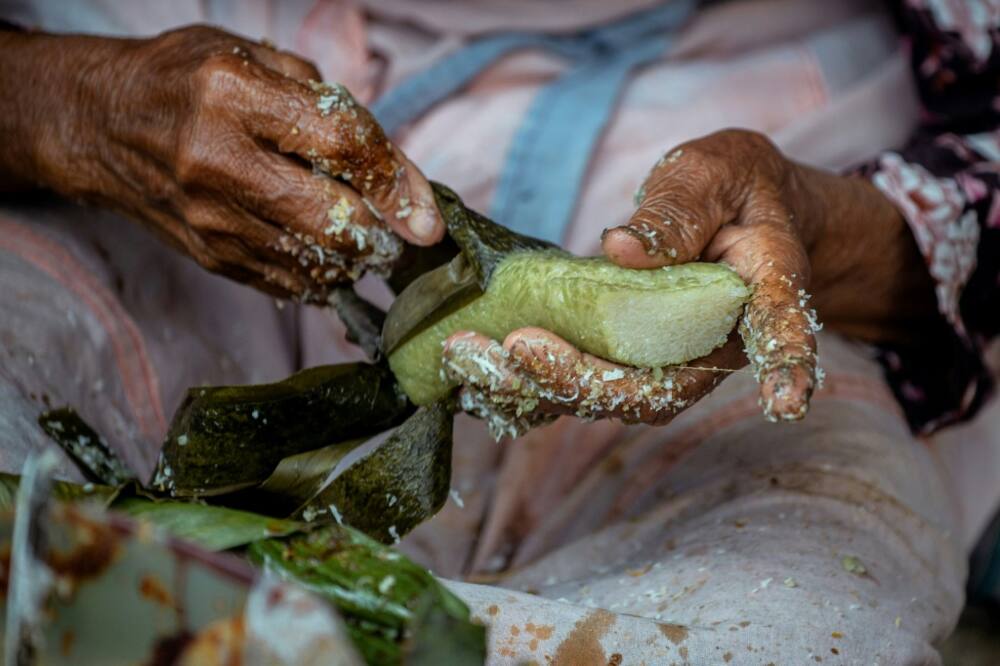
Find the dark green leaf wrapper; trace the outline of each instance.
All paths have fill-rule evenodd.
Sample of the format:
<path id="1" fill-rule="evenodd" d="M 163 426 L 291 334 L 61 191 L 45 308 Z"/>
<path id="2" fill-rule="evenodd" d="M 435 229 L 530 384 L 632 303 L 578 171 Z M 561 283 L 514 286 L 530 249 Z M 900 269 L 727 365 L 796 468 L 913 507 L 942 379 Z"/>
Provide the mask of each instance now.
<path id="1" fill-rule="evenodd" d="M 542 240 L 516 233 L 467 207 L 457 194 L 448 187 L 435 182 L 432 186 L 437 204 L 444 220 L 450 237 L 456 242 L 465 258 L 476 274 L 481 289 L 485 290 L 490 281 L 494 268 L 511 253 L 524 250 L 559 250 L 557 246 Z"/>
<path id="2" fill-rule="evenodd" d="M 387 368 L 381 365 L 346 364 L 311 368 L 274 384 L 190 389 L 172 422 L 153 480 L 153 488 L 179 496 L 206 496 L 222 494 L 259 484 L 268 477 L 283 458 L 351 439 L 374 435 L 401 422 L 412 409 Z"/>
<path id="3" fill-rule="evenodd" d="M 295 513 L 295 517 L 308 520 L 320 515 L 348 524 L 385 543 L 394 542 L 438 511 L 447 499 L 450 488 L 453 414 L 450 401 L 442 401 L 428 407 L 421 408 L 376 448 L 337 476 Z"/>
<path id="4" fill-rule="evenodd" d="M 269 540 L 253 543 L 247 553 L 254 563 L 285 578 L 293 580 L 333 603 L 345 621 L 357 648 L 369 664 L 400 664 L 403 658 L 402 644 L 412 636 L 411 626 L 418 614 L 425 618 L 433 611 L 440 612 L 463 629 L 464 644 L 476 630 L 464 629 L 471 624 L 469 611 L 463 602 L 446 589 L 428 572 L 398 553 L 351 529 L 334 525 L 286 540 Z M 485 650 L 484 641 L 478 648 Z"/>
<path id="5" fill-rule="evenodd" d="M 516 233 L 467 208 L 455 192 L 440 183 L 432 183 L 437 205 L 448 230 L 448 240 L 459 248 L 460 252 L 449 262 L 441 262 L 438 267 L 448 263 L 448 270 L 434 270 L 428 260 L 426 271 L 406 281 L 406 298 L 395 300 L 383 328 L 381 341 L 383 354 L 388 355 L 411 337 L 435 323 L 449 312 L 460 307 L 481 295 L 487 286 L 497 265 L 511 253 L 527 250 L 541 250 L 561 252 L 556 246 L 544 241 Z"/>

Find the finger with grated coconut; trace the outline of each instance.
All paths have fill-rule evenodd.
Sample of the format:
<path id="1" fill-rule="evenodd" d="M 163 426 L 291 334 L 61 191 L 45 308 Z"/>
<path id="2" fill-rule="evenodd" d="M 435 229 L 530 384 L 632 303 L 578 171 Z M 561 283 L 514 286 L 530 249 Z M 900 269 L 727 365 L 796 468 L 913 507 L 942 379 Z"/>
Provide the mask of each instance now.
<path id="1" fill-rule="evenodd" d="M 494 438 L 515 437 L 562 414 L 573 415 L 586 419 L 610 418 L 661 425 L 668 423 L 676 414 L 710 391 L 725 377 L 740 355 L 739 340 L 734 336 L 722 347 L 689 366 L 678 368 L 637 368 L 618 365 L 578 350 L 566 341 L 545 330 L 534 328 L 524 328 L 512 332 L 501 345 L 486 336 L 465 332 L 451 336 L 444 347 L 445 373 L 463 384 L 460 397 L 463 408 L 486 421 Z"/>

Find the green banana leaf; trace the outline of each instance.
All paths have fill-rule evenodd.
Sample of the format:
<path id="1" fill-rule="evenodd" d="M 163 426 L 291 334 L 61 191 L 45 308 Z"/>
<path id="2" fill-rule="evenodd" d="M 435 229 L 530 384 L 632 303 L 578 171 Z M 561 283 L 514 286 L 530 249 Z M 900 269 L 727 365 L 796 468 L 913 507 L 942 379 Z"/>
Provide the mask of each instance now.
<path id="1" fill-rule="evenodd" d="M 392 271 L 386 280 L 387 284 L 395 294 L 399 294 L 419 276 L 451 261 L 460 251 L 459 247 L 450 236 L 445 236 L 440 242 L 430 246 L 420 246 L 405 244 L 402 254 L 393 267 Z"/>
<path id="2" fill-rule="evenodd" d="M 388 355 L 409 338 L 435 323 L 452 310 L 482 294 L 489 282 L 495 267 L 511 253 L 524 250 L 557 250 L 556 246 L 544 241 L 516 233 L 467 208 L 457 194 L 440 183 L 432 183 L 437 205 L 447 228 L 449 244 L 457 248 L 460 252 L 451 252 L 452 258 L 447 262 L 442 255 L 428 255 L 413 264 L 420 266 L 421 271 L 412 270 L 392 288 L 402 296 L 394 301 L 384 321 L 381 338 L 381 347 L 384 355 Z M 449 264 L 448 270 L 432 270 L 445 264 Z M 401 286 L 407 287 L 403 296 Z"/>
<path id="3" fill-rule="evenodd" d="M 84 501 L 111 502 L 110 508 L 212 551 L 245 546 L 250 562 L 304 587 L 332 603 L 346 622 L 351 639 L 369 664 L 483 664 L 485 652 L 485 628 L 471 622 L 468 607 L 427 571 L 398 552 L 352 528 L 333 524 L 311 530 L 309 525 L 216 506 L 172 500 L 156 501 L 140 497 L 116 495 L 117 488 L 54 482 L 53 497 L 70 502 Z M 4 473 L 0 478 L 0 509 L 11 510 L 21 477 Z"/>
<path id="4" fill-rule="evenodd" d="M 416 639 L 415 627 L 427 627 L 435 634 L 427 639 L 441 641 L 457 655 L 470 655 L 464 661 L 437 662 L 447 664 L 483 664 L 485 651 L 485 629 L 471 622 L 468 607 L 443 586 L 428 572 L 397 552 L 350 528 L 331 525 L 324 528 L 283 540 L 269 539 L 251 544 L 247 551 L 251 562 L 287 580 L 292 580 L 333 603 L 341 615 L 358 650 L 369 664 L 389 664 L 412 663 L 404 658 L 406 645 L 414 645 L 420 648 L 419 654 L 425 654 L 424 641 Z M 443 635 L 438 631 L 442 625 L 450 626 L 453 634 Z"/>
<path id="5" fill-rule="evenodd" d="M 101 511 L 65 511 L 56 509 L 44 524 L 45 533 L 65 552 L 73 552 L 80 570 L 70 570 L 74 594 L 58 595 L 38 624 L 44 663 L 140 663 L 142 652 L 156 652 L 164 625 L 181 624 L 174 631 L 206 629 L 210 621 L 239 615 L 248 591 L 251 574 L 222 561 L 196 555 L 176 542 L 118 522 L 116 529 Z M 349 528 L 333 525 L 288 537 L 257 540 L 248 547 L 249 562 L 317 595 L 336 609 L 355 648 L 368 664 L 468 665 L 484 663 L 486 629 L 471 622 L 468 607 L 425 570 L 402 555 Z M 210 519 L 227 523 L 231 516 L 202 504 L 171 502 Z M 9 548 L 13 514 L 0 514 L 0 549 Z M 176 537 L 179 522 L 162 520 L 166 513 L 139 513 Z M 95 534 L 114 542 L 108 551 L 79 536 Z M 124 627 L 131 620 L 129 634 L 116 642 L 108 625 Z M 183 571 L 196 570 L 198 585 L 185 585 Z M 447 660 L 427 661 L 433 654 L 448 655 Z M 16 477 L 4 479 L 8 488 L 16 484 Z"/>
<path id="6" fill-rule="evenodd" d="M 52 482 L 52 497 L 58 500 L 66 502 L 92 501 L 103 506 L 109 506 L 120 492 L 119 488 L 91 483 L 85 484 L 79 484 L 57 480 Z M 20 476 L 0 472 L 0 511 L 13 511 L 16 505 L 17 493 L 20 483 Z"/>
<path id="7" fill-rule="evenodd" d="M 224 507 L 174 500 L 156 500 L 137 495 L 135 487 L 131 484 L 115 487 L 93 484 L 81 485 L 63 481 L 53 481 L 52 497 L 63 502 L 92 502 L 157 526 L 176 536 L 197 544 L 206 550 L 217 551 L 240 547 L 257 540 L 287 535 L 310 528 L 306 524 Z M 20 483 L 20 476 L 0 473 L 0 512 L 15 509 L 17 489 Z"/>
<path id="8" fill-rule="evenodd" d="M 446 501 L 450 487 L 453 413 L 450 401 L 443 401 L 419 410 L 398 428 L 379 446 L 332 479 L 329 484 L 319 490 L 295 512 L 294 517 L 309 520 L 319 516 L 352 526 L 385 543 L 393 543 L 435 513 Z M 287 495 L 295 491 L 289 489 L 283 493 Z"/>
<path id="9" fill-rule="evenodd" d="M 289 386 L 289 379 L 277 390 L 275 385 L 193 390 L 200 395 L 180 409 L 171 432 L 176 432 L 178 422 L 192 424 L 183 435 L 173 435 L 161 455 L 160 474 L 169 469 L 169 480 L 178 481 L 185 491 L 192 490 L 187 481 L 209 468 L 221 479 L 218 469 L 225 468 L 228 482 L 197 501 L 210 501 L 218 519 L 227 518 L 226 527 L 213 531 L 210 511 L 192 513 L 184 502 L 169 502 L 161 487 L 145 488 L 134 482 L 86 487 L 105 496 L 105 503 L 130 512 L 143 512 L 185 530 L 183 535 L 211 549 L 227 549 L 274 533 L 285 534 L 296 529 L 299 522 L 344 522 L 383 542 L 394 542 L 435 513 L 446 501 L 450 483 L 453 405 L 448 400 L 419 410 L 391 432 L 385 441 L 335 476 L 334 472 L 343 458 L 370 438 L 361 437 L 288 456 L 273 463 L 273 471 L 248 488 L 244 485 L 261 474 L 272 451 L 248 450 L 236 443 L 236 432 L 217 432 L 226 421 L 248 441 L 260 441 L 271 425 L 264 413 L 274 414 L 262 405 L 266 396 L 277 394 L 305 401 L 303 382 Z M 324 392 L 331 391 L 331 381 L 375 372 L 382 379 L 386 369 L 367 365 L 327 367 L 319 376 Z M 312 431 L 289 432 L 285 447 L 295 449 L 317 439 Z M 223 441 L 233 444 L 226 454 L 220 451 Z M 239 417 L 252 405 L 250 419 Z M 202 456 L 217 453 L 216 463 Z M 388 405 L 395 419 L 397 404 Z M 269 516 L 266 522 L 248 516 Z M 280 414 L 285 423 L 294 415 Z M 240 473 L 243 483 L 231 483 Z M 301 421 L 317 421 L 306 414 Z M 174 487 L 174 495 L 187 495 Z M 304 372 L 291 378 L 301 380 Z M 202 427 L 212 419 L 211 428 Z M 257 463 L 258 469 L 246 472 Z"/>
<path id="10" fill-rule="evenodd" d="M 523 250 L 558 250 L 558 247 L 549 242 L 517 233 L 489 219 L 466 206 L 459 196 L 447 186 L 434 182 L 432 186 L 438 208 L 441 213 L 450 236 L 461 249 L 461 253 L 477 275 L 480 287 L 485 290 L 494 269 L 508 254 Z"/>
<path id="11" fill-rule="evenodd" d="M 402 421 L 412 408 L 398 389 L 391 373 L 385 366 L 364 363 L 317 367 L 299 372 L 280 382 L 265 385 L 195 388 L 190 390 L 173 419 L 152 484 L 155 489 L 177 496 L 200 497 L 223 494 L 258 485 L 268 477 L 283 458 L 355 438 L 372 436 Z"/>
<path id="12" fill-rule="evenodd" d="M 124 513 L 136 519 L 151 523 L 178 537 L 192 542 L 207 550 L 220 551 L 241 547 L 261 539 L 286 536 L 309 528 L 301 522 L 280 519 L 225 507 L 178 501 L 155 501 L 134 497 L 126 497 L 113 502 L 111 509 Z"/>

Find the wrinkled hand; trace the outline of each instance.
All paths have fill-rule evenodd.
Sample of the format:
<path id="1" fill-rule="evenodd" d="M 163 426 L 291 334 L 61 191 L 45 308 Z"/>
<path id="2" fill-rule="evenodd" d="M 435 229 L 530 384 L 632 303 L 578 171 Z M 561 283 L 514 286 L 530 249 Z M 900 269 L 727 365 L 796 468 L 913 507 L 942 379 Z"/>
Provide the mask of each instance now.
<path id="1" fill-rule="evenodd" d="M 550 332 L 534 328 L 515 330 L 501 343 L 473 333 L 457 333 L 447 340 L 443 354 L 447 373 L 464 385 L 460 396 L 465 409 L 488 419 L 495 435 L 514 435 L 563 413 L 661 425 L 714 388 L 730 370 L 749 364 L 760 385 L 760 403 L 768 420 L 798 421 L 806 414 L 812 392 L 819 382 L 815 334 L 821 327 L 807 290 L 816 289 L 815 303 L 826 320 L 840 330 L 875 342 L 899 337 L 910 322 L 933 312 L 932 293 L 919 255 L 897 210 L 867 181 L 820 172 L 788 160 L 765 137 L 749 131 L 727 130 L 681 145 L 660 159 L 636 194 L 638 208 L 626 225 L 606 230 L 601 240 L 606 257 L 625 268 L 648 269 L 698 260 L 727 262 L 754 290 L 736 334 L 723 347 L 683 368 L 643 369 L 622 367 L 582 353 Z"/>
<path id="2" fill-rule="evenodd" d="M 207 27 L 188 27 L 147 40 L 93 40 L 90 50 L 103 50 L 99 64 L 76 71 L 74 97 L 59 132 L 50 132 L 41 148 L 47 169 L 42 180 L 63 193 L 120 210 L 142 221 L 207 268 L 277 295 L 324 303 L 333 286 L 355 279 L 367 269 L 385 270 L 401 252 L 401 239 L 423 246 L 438 241 L 445 233 L 427 180 L 386 137 L 371 115 L 342 86 L 322 83 L 315 67 L 299 57 Z"/>

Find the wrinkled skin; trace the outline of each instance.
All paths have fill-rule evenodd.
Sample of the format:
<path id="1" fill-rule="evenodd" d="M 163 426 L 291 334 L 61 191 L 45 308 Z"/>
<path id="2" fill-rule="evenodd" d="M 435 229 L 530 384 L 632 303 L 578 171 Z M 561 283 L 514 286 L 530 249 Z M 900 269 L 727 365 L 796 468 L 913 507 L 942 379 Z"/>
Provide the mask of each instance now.
<path id="1" fill-rule="evenodd" d="M 760 402 L 767 419 L 793 421 L 803 417 L 818 381 L 815 333 L 819 328 L 817 314 L 832 329 L 873 342 L 905 340 L 907 331 L 934 314 L 933 290 L 920 256 L 900 214 L 884 196 L 865 180 L 834 175 L 791 162 L 763 135 L 743 130 L 726 130 L 677 146 L 658 161 L 637 193 L 638 208 L 627 224 L 606 230 L 601 240 L 606 257 L 624 267 L 647 269 L 696 260 L 721 261 L 733 267 L 754 290 L 738 331 L 723 347 L 684 368 L 661 371 L 622 368 L 622 378 L 607 382 L 599 378 L 616 365 L 580 352 L 550 332 L 531 327 L 511 332 L 502 343 L 470 332 L 455 333 L 446 343 L 444 354 L 447 371 L 464 384 L 462 400 L 465 407 L 502 425 L 493 434 L 514 434 L 560 414 L 621 418 L 627 421 L 663 424 L 716 386 L 729 371 L 749 364 L 760 384 Z"/>
<path id="2" fill-rule="evenodd" d="M 317 84 L 321 77 L 313 65 L 293 55 L 208 27 L 195 26 L 172 31 L 151 39 L 131 40 L 37 34 L 0 33 L 0 77 L 5 91 L 20 90 L 0 102 L 4 136 L 13 139 L 0 155 L 5 190 L 42 186 L 71 197 L 121 211 L 144 224 L 205 267 L 278 296 L 324 303 L 332 287 L 356 279 L 365 269 L 385 270 L 401 251 L 400 238 L 420 246 L 435 243 L 445 234 L 427 180 L 386 137 L 372 117 L 341 87 Z"/>
<path id="3" fill-rule="evenodd" d="M 385 136 L 369 114 L 341 88 L 320 86 L 316 67 L 295 56 L 211 28 L 195 26 L 140 40 L 0 32 L 0 137 L 0 192 L 41 187 L 130 214 L 207 268 L 279 296 L 325 303 L 332 287 L 353 280 L 365 270 L 386 270 L 400 250 L 398 238 L 419 245 L 434 244 L 445 234 L 426 179 Z M 605 255 L 624 267 L 651 268 L 698 259 L 727 262 L 755 289 L 739 332 L 726 345 L 688 367 L 657 372 L 622 367 L 622 378 L 607 382 L 592 378 L 617 366 L 577 351 L 551 333 L 531 328 L 513 332 L 501 343 L 469 332 L 453 335 L 443 351 L 447 370 L 464 384 L 463 405 L 482 416 L 505 421 L 507 435 L 566 413 L 661 424 L 709 391 L 731 370 L 750 362 L 761 384 L 761 403 L 769 419 L 801 419 L 817 382 L 813 306 L 828 327 L 873 342 L 902 339 L 934 312 L 933 291 L 914 243 L 897 210 L 867 182 L 814 170 L 786 159 L 767 139 L 751 131 L 727 130 L 682 145 L 664 154 L 641 187 L 639 207 L 627 224 L 606 231 L 602 240 Z"/>

